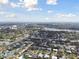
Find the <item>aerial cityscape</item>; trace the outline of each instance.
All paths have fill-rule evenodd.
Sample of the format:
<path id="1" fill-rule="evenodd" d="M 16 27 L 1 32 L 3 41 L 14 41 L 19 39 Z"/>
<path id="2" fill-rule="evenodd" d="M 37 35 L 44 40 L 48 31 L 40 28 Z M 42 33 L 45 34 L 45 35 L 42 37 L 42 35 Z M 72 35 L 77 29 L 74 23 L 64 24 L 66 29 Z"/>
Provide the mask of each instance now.
<path id="1" fill-rule="evenodd" d="M 79 28 L 75 26 L 79 26 L 79 24 L 78 23 L 74 24 L 76 23 L 3 23 L 1 24 L 0 25 L 0 58 L 3 59 L 24 59 L 22 58 L 27 59 L 78 59 L 79 57 Z"/>
<path id="2" fill-rule="evenodd" d="M 79 0 L 0 0 L 0 59 L 79 59 Z"/>

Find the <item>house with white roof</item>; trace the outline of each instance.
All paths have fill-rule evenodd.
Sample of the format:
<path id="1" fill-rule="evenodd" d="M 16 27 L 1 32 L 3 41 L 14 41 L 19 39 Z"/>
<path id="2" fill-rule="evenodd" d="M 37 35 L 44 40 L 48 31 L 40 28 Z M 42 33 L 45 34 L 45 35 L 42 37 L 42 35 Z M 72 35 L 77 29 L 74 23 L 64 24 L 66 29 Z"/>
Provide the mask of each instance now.
<path id="1" fill-rule="evenodd" d="M 53 59 L 57 59 L 57 57 L 53 55 L 52 58 Z"/>
<path id="2" fill-rule="evenodd" d="M 50 57 L 47 53 L 46 55 L 45 53 L 44 58 L 49 58 Z"/>
<path id="3" fill-rule="evenodd" d="M 43 54 L 41 52 L 40 54 L 39 52 L 38 57 L 43 58 Z"/>

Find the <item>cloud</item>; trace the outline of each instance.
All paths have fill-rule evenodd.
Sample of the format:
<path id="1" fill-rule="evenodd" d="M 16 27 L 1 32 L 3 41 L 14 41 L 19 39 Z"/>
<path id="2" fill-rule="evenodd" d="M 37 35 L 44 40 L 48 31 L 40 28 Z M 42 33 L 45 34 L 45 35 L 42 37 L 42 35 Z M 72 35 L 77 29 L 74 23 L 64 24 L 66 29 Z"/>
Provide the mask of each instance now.
<path id="1" fill-rule="evenodd" d="M 0 0 L 0 4 L 6 4 L 10 1 L 7 0 Z"/>
<path id="2" fill-rule="evenodd" d="M 57 14 L 58 17 L 73 17 L 77 16 L 77 15 L 70 13 L 66 14 Z"/>
<path id="3" fill-rule="evenodd" d="M 59 0 L 47 0 L 47 4 L 50 5 L 57 5 L 57 1 Z"/>
<path id="4" fill-rule="evenodd" d="M 28 8 L 27 11 L 42 11 L 42 8 Z"/>
<path id="5" fill-rule="evenodd" d="M 49 18 L 47 17 L 44 19 L 49 20 Z"/>
<path id="6" fill-rule="evenodd" d="M 23 3 L 24 3 L 24 7 L 29 8 L 35 8 L 37 5 L 38 4 L 37 0 L 24 0 Z"/>
<path id="7" fill-rule="evenodd" d="M 19 0 L 19 2 L 15 4 L 16 3 L 10 3 L 10 4 L 13 8 L 17 7 L 26 8 L 28 10 L 26 11 L 31 11 L 40 10 L 41 12 L 42 9 L 37 7 L 38 1 L 39 0 Z"/>
<path id="8" fill-rule="evenodd" d="M 23 2 L 23 0 L 18 0 L 21 2 Z"/>
<path id="9" fill-rule="evenodd" d="M 48 10 L 48 13 L 53 13 L 53 11 L 52 10 Z"/>
<path id="10" fill-rule="evenodd" d="M 14 14 L 9 14 L 4 17 L 8 18 L 15 18 L 16 16 L 16 14 L 12 13 Z"/>
<path id="11" fill-rule="evenodd" d="M 2 15 L 6 13 L 7 12 L 1 11 L 0 10 L 0 15 Z"/>
<path id="12" fill-rule="evenodd" d="M 17 7 L 17 4 L 13 3 L 10 3 L 10 4 L 13 8 Z"/>
<path id="13" fill-rule="evenodd" d="M 20 3 L 18 3 L 22 8 L 26 8 L 28 12 L 29 11 L 42 11 L 42 8 L 38 8 L 37 6 L 38 4 L 38 0 L 20 0 Z"/>
<path id="14" fill-rule="evenodd" d="M 0 0 L 0 4 L 7 4 L 11 6 L 13 8 L 19 7 L 29 9 L 33 9 L 33 10 L 37 9 L 38 0 L 19 0 L 19 2 L 15 3 L 11 1 L 7 0 Z"/>
<path id="15" fill-rule="evenodd" d="M 46 15 L 38 15 L 40 16 L 36 15 L 38 16 L 33 15 L 23 14 L 15 13 L 17 14 L 8 12 L 2 11 L 0 13 L 3 15 L 1 16 L 0 14 L 0 21 L 4 21 L 17 22 L 15 21 L 22 22 L 79 22 L 78 18 L 79 20 L 79 16 L 71 13 L 65 14 L 66 13 L 60 14 L 55 15 L 57 16 L 53 15 L 55 16 L 51 15 L 52 16 L 48 15 L 50 16 Z M 38 20 L 37 21 L 37 19 L 38 19 Z"/>
<path id="16" fill-rule="evenodd" d="M 10 4 L 12 8 L 21 7 L 20 4 L 18 4 L 11 2 Z"/>

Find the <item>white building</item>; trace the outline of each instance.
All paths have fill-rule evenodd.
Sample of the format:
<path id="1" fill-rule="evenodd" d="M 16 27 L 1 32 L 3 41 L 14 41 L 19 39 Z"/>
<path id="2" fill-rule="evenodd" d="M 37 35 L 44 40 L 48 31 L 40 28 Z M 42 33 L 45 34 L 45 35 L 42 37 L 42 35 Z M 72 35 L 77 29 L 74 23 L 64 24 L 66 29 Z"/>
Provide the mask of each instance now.
<path id="1" fill-rule="evenodd" d="M 39 53 L 38 56 L 39 57 L 43 58 L 43 54 L 41 53 Z"/>
<path id="2" fill-rule="evenodd" d="M 20 59 L 24 59 L 23 55 L 18 58 Z"/>
<path id="3" fill-rule="evenodd" d="M 56 56 L 52 56 L 52 59 L 57 59 L 57 57 Z"/>
<path id="4" fill-rule="evenodd" d="M 47 54 L 45 54 L 44 58 L 48 58 L 51 57 Z"/>
<path id="5" fill-rule="evenodd" d="M 13 25 L 11 29 L 17 29 L 17 25 Z"/>

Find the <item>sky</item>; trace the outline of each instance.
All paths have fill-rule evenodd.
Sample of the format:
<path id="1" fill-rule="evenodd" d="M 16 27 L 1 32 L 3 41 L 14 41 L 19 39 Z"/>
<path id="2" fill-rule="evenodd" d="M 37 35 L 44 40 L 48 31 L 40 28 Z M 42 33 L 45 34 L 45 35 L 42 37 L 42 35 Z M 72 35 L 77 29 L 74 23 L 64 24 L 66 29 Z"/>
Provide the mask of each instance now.
<path id="1" fill-rule="evenodd" d="M 79 22 L 79 0 L 0 0 L 0 22 Z"/>

